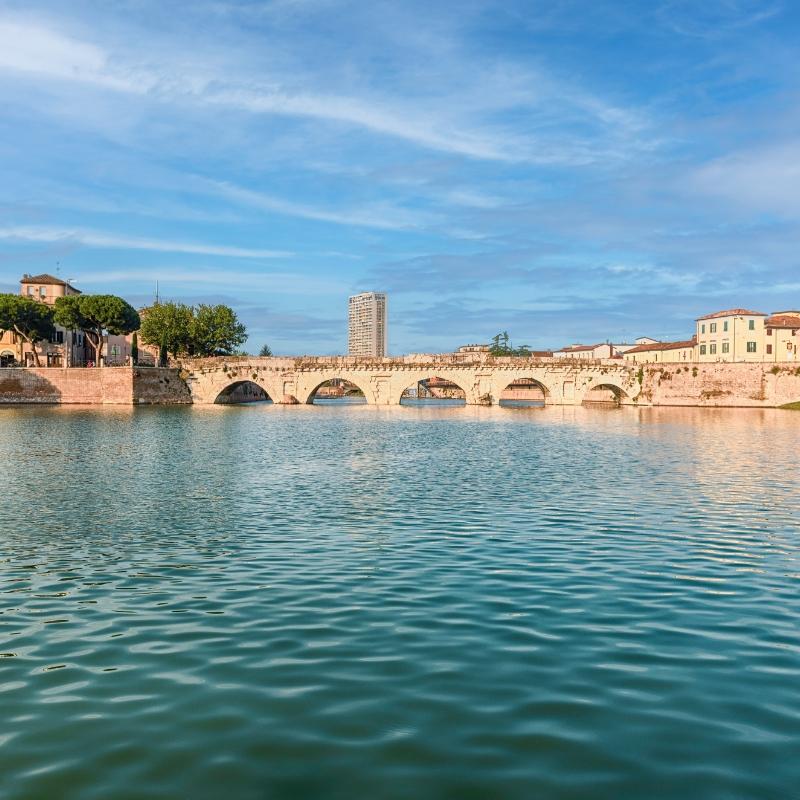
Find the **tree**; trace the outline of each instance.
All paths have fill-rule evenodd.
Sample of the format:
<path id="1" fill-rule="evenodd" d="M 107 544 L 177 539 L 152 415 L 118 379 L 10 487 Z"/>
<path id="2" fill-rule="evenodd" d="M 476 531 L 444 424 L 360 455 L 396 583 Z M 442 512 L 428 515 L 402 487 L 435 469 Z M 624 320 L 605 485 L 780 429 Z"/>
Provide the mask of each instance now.
<path id="1" fill-rule="evenodd" d="M 163 367 L 166 363 L 166 357 L 169 353 L 175 358 L 189 351 L 192 324 L 193 320 L 193 309 L 183 304 L 171 302 L 157 303 L 149 308 L 143 310 L 140 334 L 142 342 L 159 348 L 159 364 Z"/>
<path id="2" fill-rule="evenodd" d="M 11 294 L 1 294 L 0 299 L 0 330 L 14 332 L 23 340 L 28 342 L 31 346 L 36 367 L 41 366 L 39 356 L 36 347 L 37 342 L 53 338 L 55 332 L 54 323 L 54 313 L 52 307 L 27 297 Z"/>
<path id="3" fill-rule="evenodd" d="M 134 367 L 138 362 L 138 332 L 134 332 L 132 337 L 130 354 L 131 356 L 131 363 Z"/>
<path id="4" fill-rule="evenodd" d="M 55 322 L 65 328 L 82 330 L 91 344 L 95 352 L 95 360 L 98 367 L 102 362 L 103 337 L 105 332 L 112 335 L 126 335 L 139 329 L 141 323 L 139 315 L 133 307 L 121 298 L 113 295 L 68 295 L 57 299 L 55 305 Z"/>
<path id="5" fill-rule="evenodd" d="M 491 339 L 492 343 L 490 347 L 490 354 L 494 356 L 506 356 L 511 354 L 509 335 L 507 331 L 497 334 Z"/>
<path id="6" fill-rule="evenodd" d="M 190 340 L 190 355 L 202 356 L 231 355 L 246 341 L 247 337 L 245 326 L 239 322 L 235 312 L 230 307 L 223 305 L 205 305 L 201 304 L 195 309 L 191 327 Z"/>
<path id="7" fill-rule="evenodd" d="M 261 357 L 271 357 L 273 354 L 271 349 L 268 344 L 264 344 L 261 348 L 258 355 Z"/>

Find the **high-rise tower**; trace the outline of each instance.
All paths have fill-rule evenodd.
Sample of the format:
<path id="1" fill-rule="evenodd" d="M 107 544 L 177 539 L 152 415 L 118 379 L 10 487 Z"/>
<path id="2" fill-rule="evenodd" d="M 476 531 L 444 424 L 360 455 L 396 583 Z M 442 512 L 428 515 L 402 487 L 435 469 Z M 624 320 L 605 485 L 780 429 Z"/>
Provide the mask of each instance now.
<path id="1" fill-rule="evenodd" d="M 385 357 L 387 353 L 388 330 L 387 311 L 387 297 L 386 293 L 367 292 L 349 297 L 348 355 L 361 356 Z"/>

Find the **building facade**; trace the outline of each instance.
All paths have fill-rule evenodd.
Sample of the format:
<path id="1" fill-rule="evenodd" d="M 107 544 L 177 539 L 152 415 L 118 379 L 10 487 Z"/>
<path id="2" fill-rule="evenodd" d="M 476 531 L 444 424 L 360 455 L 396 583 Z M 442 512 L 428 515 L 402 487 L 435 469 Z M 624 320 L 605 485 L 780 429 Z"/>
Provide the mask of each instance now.
<path id="1" fill-rule="evenodd" d="M 623 359 L 635 363 L 689 363 L 695 360 L 695 339 L 677 342 L 660 342 L 652 341 L 632 348 L 623 353 Z"/>
<path id="2" fill-rule="evenodd" d="M 42 366 L 60 367 L 67 366 L 83 366 L 86 362 L 86 344 L 83 332 L 67 330 L 57 325 L 53 339 L 47 342 L 40 342 L 37 348 Z M 33 276 L 25 274 L 20 281 L 20 294 L 24 297 L 53 306 L 58 298 L 66 296 L 80 294 L 79 290 L 60 278 L 47 274 Z M 12 333 L 6 333 L 3 338 L 10 337 L 17 343 L 13 361 L 24 366 L 32 366 L 36 363 L 31 345 Z M 0 343 L 0 356 L 5 366 L 9 365 L 10 357 L 5 343 Z"/>
<path id="3" fill-rule="evenodd" d="M 348 332 L 348 354 L 354 356 L 386 357 L 388 350 L 388 302 L 386 293 L 368 292 L 349 297 Z"/>
<path id="4" fill-rule="evenodd" d="M 762 312 L 738 308 L 713 313 L 696 319 L 697 362 L 757 362 L 765 360 L 765 321 L 768 315 Z"/>
<path id="5" fill-rule="evenodd" d="M 765 322 L 764 360 L 778 362 L 793 362 L 800 361 L 800 311 L 782 311 L 773 313 Z"/>

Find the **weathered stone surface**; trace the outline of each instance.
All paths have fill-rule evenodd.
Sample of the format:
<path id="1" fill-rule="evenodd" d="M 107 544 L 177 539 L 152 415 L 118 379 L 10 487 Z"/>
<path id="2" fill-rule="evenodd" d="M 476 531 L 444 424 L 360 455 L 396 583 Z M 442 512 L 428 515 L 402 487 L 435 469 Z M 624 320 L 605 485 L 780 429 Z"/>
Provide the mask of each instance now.
<path id="1" fill-rule="evenodd" d="M 103 368 L 10 368 L 0 369 L 0 404 L 38 403 L 43 404 L 113 404 L 117 405 L 150 404 L 186 404 L 192 402 L 188 387 L 176 369 L 107 367 Z"/>
<path id="2" fill-rule="evenodd" d="M 586 400 L 606 401 L 615 398 L 627 405 L 738 407 L 775 407 L 800 401 L 800 368 L 795 364 L 633 364 L 617 361 L 586 363 L 547 360 L 495 359 L 469 364 L 445 357 L 441 359 L 277 358 L 240 358 L 185 361 L 179 369 L 143 368 L 0 368 L 0 403 L 131 404 L 211 404 L 229 387 L 247 381 L 257 384 L 277 403 L 308 403 L 321 384 L 338 377 L 360 387 L 370 405 L 397 405 L 405 389 L 433 376 L 453 382 L 464 391 L 468 405 L 496 404 L 503 397 L 515 396 L 509 385 L 522 378 L 540 387 L 546 404 L 577 405 Z"/>

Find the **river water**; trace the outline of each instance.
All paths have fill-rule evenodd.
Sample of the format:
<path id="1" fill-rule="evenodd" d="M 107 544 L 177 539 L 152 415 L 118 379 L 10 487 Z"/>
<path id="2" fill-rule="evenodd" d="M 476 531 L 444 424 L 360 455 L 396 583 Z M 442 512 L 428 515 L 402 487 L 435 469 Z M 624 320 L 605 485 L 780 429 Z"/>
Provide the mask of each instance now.
<path id="1" fill-rule="evenodd" d="M 0 797 L 16 798 L 610 798 L 795 798 L 800 791 L 800 413 L 754 410 L 550 408 L 546 409 L 329 406 L 96 409 L 0 409 Z"/>

